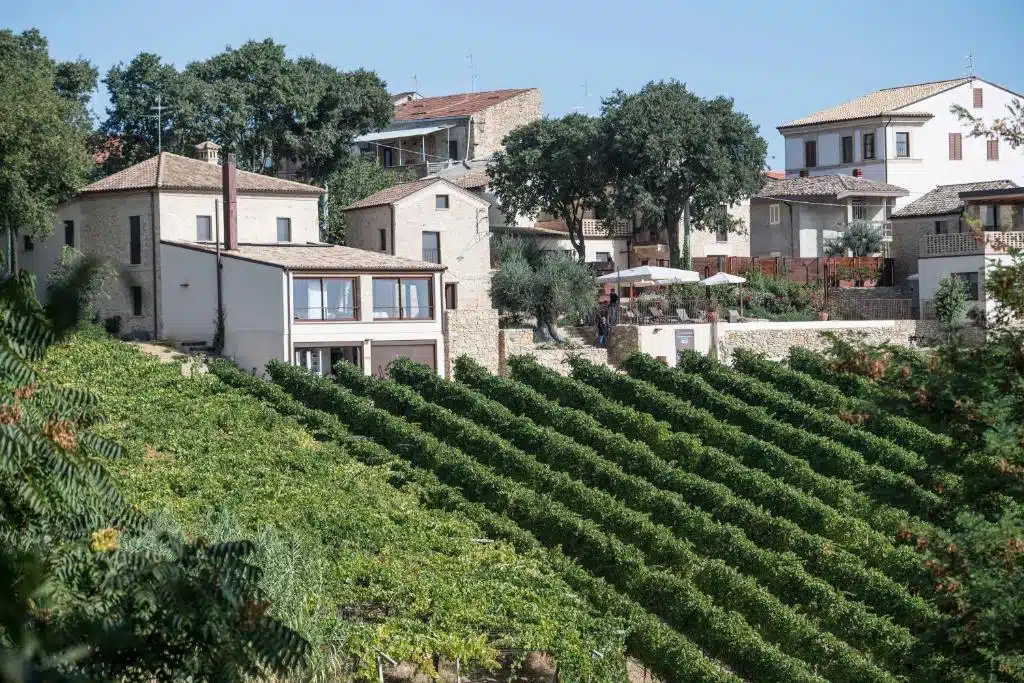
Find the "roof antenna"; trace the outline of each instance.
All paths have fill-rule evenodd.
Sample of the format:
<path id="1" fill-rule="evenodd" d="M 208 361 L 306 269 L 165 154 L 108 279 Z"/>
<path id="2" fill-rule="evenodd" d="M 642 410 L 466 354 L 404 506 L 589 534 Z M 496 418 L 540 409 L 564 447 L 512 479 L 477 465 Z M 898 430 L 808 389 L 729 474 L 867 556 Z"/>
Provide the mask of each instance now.
<path id="1" fill-rule="evenodd" d="M 968 76 L 973 76 L 973 55 L 970 51 L 965 57 L 966 63 L 966 72 Z"/>
<path id="2" fill-rule="evenodd" d="M 471 52 L 468 56 L 470 76 L 471 86 L 470 92 L 475 92 L 475 85 L 477 76 L 475 71 L 473 59 L 473 55 Z"/>
<path id="3" fill-rule="evenodd" d="M 156 105 L 151 107 L 150 110 L 156 112 L 155 114 L 147 115 L 150 118 L 156 118 L 157 122 L 158 152 L 158 156 L 162 151 L 162 113 L 173 110 L 173 106 L 162 106 L 162 95 L 157 93 L 156 100 Z"/>
<path id="4" fill-rule="evenodd" d="M 413 83 L 414 87 L 414 92 L 418 94 L 418 78 L 415 72 L 412 76 Z"/>

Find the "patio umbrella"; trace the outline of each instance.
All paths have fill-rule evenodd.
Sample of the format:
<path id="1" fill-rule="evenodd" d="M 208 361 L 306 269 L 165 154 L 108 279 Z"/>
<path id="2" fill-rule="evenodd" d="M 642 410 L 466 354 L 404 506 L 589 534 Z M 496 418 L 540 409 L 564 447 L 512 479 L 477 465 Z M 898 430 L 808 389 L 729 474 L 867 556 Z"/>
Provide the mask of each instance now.
<path id="1" fill-rule="evenodd" d="M 732 284 L 740 284 L 740 290 L 739 303 L 740 309 L 740 314 L 742 317 L 743 309 L 743 305 L 742 284 L 747 280 L 743 277 L 723 272 L 719 272 L 711 276 L 700 281 L 699 285 L 714 286 Z"/>
<path id="2" fill-rule="evenodd" d="M 597 284 L 628 284 L 645 281 L 660 285 L 667 284 L 693 283 L 699 281 L 699 272 L 656 266 L 639 266 L 632 268 L 618 271 L 596 278 Z"/>

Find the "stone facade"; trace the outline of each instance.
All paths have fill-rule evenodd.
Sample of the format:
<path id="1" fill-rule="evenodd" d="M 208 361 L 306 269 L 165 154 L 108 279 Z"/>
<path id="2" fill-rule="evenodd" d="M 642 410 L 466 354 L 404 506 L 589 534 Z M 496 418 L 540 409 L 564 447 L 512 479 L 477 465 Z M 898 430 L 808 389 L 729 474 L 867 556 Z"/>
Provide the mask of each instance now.
<path id="1" fill-rule="evenodd" d="M 499 373 L 499 346 L 498 313 L 496 309 L 445 310 L 443 328 L 446 352 L 445 363 L 445 375 L 452 378 L 453 364 L 455 359 L 462 355 L 467 355 L 493 373 Z"/>
<path id="2" fill-rule="evenodd" d="M 610 328 L 609 332 L 607 350 L 609 363 L 614 366 L 618 366 L 633 353 L 639 350 L 639 328 L 634 325 L 618 325 Z"/>
<path id="3" fill-rule="evenodd" d="M 586 347 L 577 349 L 543 348 L 538 348 L 534 340 L 534 329 L 501 329 L 499 333 L 499 362 L 500 374 L 507 375 L 507 359 L 513 356 L 522 355 L 531 355 L 543 366 L 554 370 L 560 374 L 567 375 L 570 370 L 567 360 L 570 355 L 579 355 L 596 364 L 608 365 L 608 351 L 603 348 Z"/>
<path id="4" fill-rule="evenodd" d="M 541 93 L 539 89 L 532 89 L 515 97 L 506 100 L 485 109 L 473 115 L 470 139 L 471 151 L 470 159 L 486 158 L 503 149 L 502 141 L 512 130 L 530 122 L 541 118 Z"/>

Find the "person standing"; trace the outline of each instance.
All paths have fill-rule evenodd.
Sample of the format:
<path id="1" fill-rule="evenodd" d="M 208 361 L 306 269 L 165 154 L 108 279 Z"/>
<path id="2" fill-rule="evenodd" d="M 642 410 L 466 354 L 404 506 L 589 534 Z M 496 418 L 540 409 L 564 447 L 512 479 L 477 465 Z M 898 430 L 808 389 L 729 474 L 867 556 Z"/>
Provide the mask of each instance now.
<path id="1" fill-rule="evenodd" d="M 619 295 L 616 287 L 611 294 L 609 300 L 609 313 L 611 324 L 618 324 L 619 318 Z"/>
<path id="2" fill-rule="evenodd" d="M 608 318 L 603 314 L 601 314 L 598 319 L 597 327 L 598 341 L 598 345 L 602 347 L 606 346 L 606 343 L 608 331 Z"/>

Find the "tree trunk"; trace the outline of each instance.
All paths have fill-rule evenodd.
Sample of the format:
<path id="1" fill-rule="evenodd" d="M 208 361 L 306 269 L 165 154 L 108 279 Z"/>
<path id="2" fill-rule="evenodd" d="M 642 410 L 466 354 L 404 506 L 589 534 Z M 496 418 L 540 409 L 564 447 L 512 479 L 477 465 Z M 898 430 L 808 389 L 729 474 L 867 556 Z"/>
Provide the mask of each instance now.
<path id="1" fill-rule="evenodd" d="M 574 217 L 566 220 L 571 244 L 575 250 L 577 255 L 578 261 L 582 263 L 586 263 L 585 239 L 583 234 L 582 219 Z"/>
<path id="2" fill-rule="evenodd" d="M 680 252 L 679 229 L 679 224 L 681 216 L 681 212 L 672 210 L 667 210 L 663 216 L 663 226 L 666 234 L 669 251 L 670 261 L 671 268 L 681 268 L 682 260 Z"/>
<path id="3" fill-rule="evenodd" d="M 690 241 L 691 231 L 689 204 L 689 199 L 687 199 L 683 208 L 683 220 L 684 228 L 683 243 L 681 263 L 682 268 L 688 270 L 692 270 L 692 257 Z"/>

